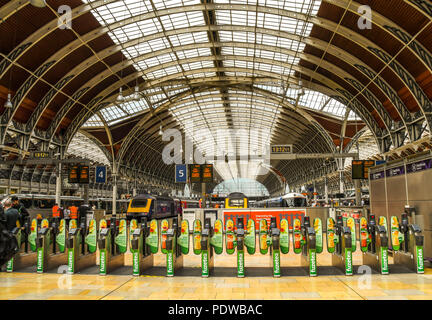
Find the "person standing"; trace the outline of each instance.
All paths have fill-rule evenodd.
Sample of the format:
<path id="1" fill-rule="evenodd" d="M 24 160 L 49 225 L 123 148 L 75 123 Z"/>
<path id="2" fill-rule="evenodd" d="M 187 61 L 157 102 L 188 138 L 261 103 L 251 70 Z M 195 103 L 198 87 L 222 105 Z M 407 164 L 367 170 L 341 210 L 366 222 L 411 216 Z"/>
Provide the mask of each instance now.
<path id="1" fill-rule="evenodd" d="M 11 198 L 12 202 L 12 207 L 18 211 L 19 215 L 19 220 L 21 227 L 23 224 L 27 217 L 29 217 L 29 213 L 28 211 L 22 203 L 20 203 L 19 199 L 16 195 Z"/>
<path id="2" fill-rule="evenodd" d="M 17 222 L 19 222 L 20 216 L 19 212 L 16 208 L 12 207 L 12 203 L 9 199 L 4 202 L 4 203 L 6 226 L 8 230 L 8 231 L 12 231 L 16 226 L 17 228 Z"/>

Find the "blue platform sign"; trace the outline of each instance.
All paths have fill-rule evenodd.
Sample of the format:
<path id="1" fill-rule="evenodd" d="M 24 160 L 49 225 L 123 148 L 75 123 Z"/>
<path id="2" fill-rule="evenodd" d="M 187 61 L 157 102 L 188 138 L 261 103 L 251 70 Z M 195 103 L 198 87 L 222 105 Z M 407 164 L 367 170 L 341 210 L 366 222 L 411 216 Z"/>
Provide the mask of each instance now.
<path id="1" fill-rule="evenodd" d="M 187 183 L 187 165 L 183 164 L 178 164 L 176 165 L 175 176 L 175 182 L 178 183 Z"/>
<path id="2" fill-rule="evenodd" d="M 106 166 L 96 166 L 95 171 L 96 183 L 106 183 L 107 177 L 107 173 Z"/>

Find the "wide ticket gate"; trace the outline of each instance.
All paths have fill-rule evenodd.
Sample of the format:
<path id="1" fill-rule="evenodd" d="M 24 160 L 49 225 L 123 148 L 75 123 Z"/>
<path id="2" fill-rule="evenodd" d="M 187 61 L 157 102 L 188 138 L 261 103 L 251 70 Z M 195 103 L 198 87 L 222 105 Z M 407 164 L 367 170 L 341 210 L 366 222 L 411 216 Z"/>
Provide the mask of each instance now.
<path id="1" fill-rule="evenodd" d="M 201 256 L 201 277 L 210 277 L 215 267 L 215 256 L 223 253 L 225 244 L 225 250 L 228 255 L 236 254 L 237 277 L 247 277 L 245 260 L 246 252 L 252 256 L 257 250 L 263 255 L 269 255 L 273 277 L 281 277 L 281 261 L 284 255 L 289 253 L 291 236 L 293 252 L 300 257 L 299 265 L 312 277 L 320 274 L 316 256 L 323 252 L 323 228 L 321 219 L 315 218 L 311 224 L 310 217 L 306 216 L 302 219 L 293 219 L 291 232 L 288 220 L 272 217 L 269 226 L 266 219 L 259 220 L 257 230 L 253 219 L 236 218 L 236 223 L 231 219 L 226 219 L 225 225 L 218 218 L 212 226 L 210 219 L 205 219 L 203 225 L 199 219 L 193 220 L 193 227 L 190 232 L 188 220 L 179 221 L 178 217 L 160 221 L 143 219 L 139 222 L 132 218 L 128 227 L 126 219 L 117 220 L 115 214 L 109 221 L 102 219 L 99 224 L 98 234 L 96 220 L 91 220 L 87 227 L 85 219 L 79 224 L 73 219 L 68 223 L 64 220 L 55 219 L 50 222 L 46 219 L 27 221 L 22 228 L 14 229 L 21 251 L 7 264 L 7 271 L 11 272 L 27 265 L 36 265 L 36 272 L 43 272 L 67 263 L 68 273 L 72 274 L 96 264 L 97 247 L 99 251 L 99 275 L 105 275 L 124 265 L 128 246 L 132 256 L 132 274 L 136 276 L 142 275 L 146 269 L 153 267 L 155 254 L 160 250 L 166 257 L 166 276 L 173 277 L 179 268 L 183 268 L 183 258 L 191 252 Z M 370 216 L 368 221 L 364 216 L 360 220 L 360 247 L 364 264 L 383 274 L 389 274 L 388 252 L 390 243 L 393 253 L 395 265 L 403 265 L 418 273 L 424 273 L 423 258 L 423 236 L 419 227 L 409 223 L 407 215 L 402 213 L 401 223 L 396 217 L 391 217 L 389 237 L 386 218 L 381 216 L 376 223 L 374 214 Z M 349 217 L 345 222 L 339 214 L 336 219 L 328 218 L 326 228 L 326 240 L 327 250 L 331 255 L 332 266 L 339 268 L 347 277 L 353 275 L 353 254 L 357 246 L 355 220 Z"/>

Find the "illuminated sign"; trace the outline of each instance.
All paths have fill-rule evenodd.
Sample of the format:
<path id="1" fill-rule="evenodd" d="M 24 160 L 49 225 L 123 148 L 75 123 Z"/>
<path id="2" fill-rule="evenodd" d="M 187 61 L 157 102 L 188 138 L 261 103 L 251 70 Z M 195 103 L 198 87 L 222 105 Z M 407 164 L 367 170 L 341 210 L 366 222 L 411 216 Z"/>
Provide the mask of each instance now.
<path id="1" fill-rule="evenodd" d="M 31 152 L 31 157 L 33 158 L 37 158 L 42 159 L 51 158 L 51 154 L 50 152 L 38 151 L 33 151 L 35 152 Z"/>
<path id="2" fill-rule="evenodd" d="M 89 166 L 80 166 L 79 169 L 80 175 L 79 179 L 79 183 L 86 184 L 90 183 L 89 182 Z"/>
<path id="3" fill-rule="evenodd" d="M 72 166 L 69 168 L 68 179 L 69 183 L 78 183 L 79 181 L 79 167 L 77 166 Z"/>
<path id="4" fill-rule="evenodd" d="M 202 178 L 202 182 L 206 183 L 210 183 L 213 182 L 213 165 L 211 164 L 206 164 L 201 166 L 202 174 L 201 173 Z"/>
<path id="5" fill-rule="evenodd" d="M 368 179 L 369 175 L 369 168 L 375 166 L 375 160 L 352 160 L 352 179 Z"/>
<path id="6" fill-rule="evenodd" d="M 274 154 L 291 154 L 292 152 L 292 145 L 272 145 L 271 148 L 271 153 Z"/>
<path id="7" fill-rule="evenodd" d="M 200 165 L 192 164 L 194 165 L 190 165 L 190 182 L 193 183 L 200 183 L 201 181 L 201 167 Z"/>

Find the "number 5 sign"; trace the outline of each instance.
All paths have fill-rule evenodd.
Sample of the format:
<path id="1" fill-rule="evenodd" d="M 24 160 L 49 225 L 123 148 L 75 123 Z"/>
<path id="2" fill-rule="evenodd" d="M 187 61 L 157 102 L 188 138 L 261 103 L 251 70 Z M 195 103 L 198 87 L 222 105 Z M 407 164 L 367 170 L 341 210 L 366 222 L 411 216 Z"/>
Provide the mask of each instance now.
<path id="1" fill-rule="evenodd" d="M 175 176 L 175 182 L 178 183 L 187 183 L 187 165 L 183 164 L 178 164 L 176 165 Z"/>
<path id="2" fill-rule="evenodd" d="M 106 166 L 96 166 L 95 171 L 96 183 L 106 183 L 107 177 L 107 175 Z"/>

